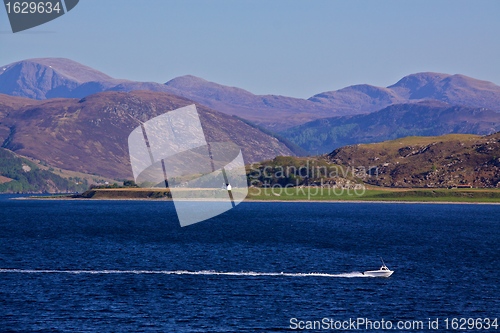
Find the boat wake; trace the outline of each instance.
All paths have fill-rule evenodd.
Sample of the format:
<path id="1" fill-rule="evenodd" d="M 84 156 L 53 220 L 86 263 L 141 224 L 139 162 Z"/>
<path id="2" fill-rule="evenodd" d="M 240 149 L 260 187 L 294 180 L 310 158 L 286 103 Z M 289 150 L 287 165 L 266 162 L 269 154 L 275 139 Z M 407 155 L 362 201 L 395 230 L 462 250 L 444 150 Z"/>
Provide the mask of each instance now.
<path id="1" fill-rule="evenodd" d="M 317 277 L 344 278 L 367 277 L 360 272 L 354 272 L 337 274 L 319 273 L 297 273 L 275 272 L 244 272 L 223 272 L 207 270 L 197 271 L 175 270 L 176 271 L 156 270 L 41 270 L 19 269 L 0 269 L 0 273 L 38 274 L 93 274 L 97 275 L 110 274 L 119 274 L 140 275 L 147 274 L 170 275 L 198 275 L 221 276 L 245 276 L 256 277 L 260 276 L 281 277 Z"/>

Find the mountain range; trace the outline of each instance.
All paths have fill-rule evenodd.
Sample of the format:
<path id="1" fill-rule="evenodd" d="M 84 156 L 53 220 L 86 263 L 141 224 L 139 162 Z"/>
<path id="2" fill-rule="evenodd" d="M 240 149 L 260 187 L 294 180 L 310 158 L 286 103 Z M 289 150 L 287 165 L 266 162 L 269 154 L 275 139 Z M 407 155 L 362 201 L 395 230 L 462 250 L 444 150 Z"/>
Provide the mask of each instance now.
<path id="1" fill-rule="evenodd" d="M 458 74 L 454 75 L 427 72 L 408 75 L 389 87 L 378 87 L 365 84 L 355 85 L 338 90 L 319 93 L 307 99 L 273 95 L 256 95 L 239 88 L 226 86 L 189 75 L 172 79 L 164 84 L 115 79 L 103 73 L 68 59 L 56 58 L 40 58 L 20 61 L 0 67 L 0 93 L 43 100 L 43 99 L 63 97 L 81 98 L 99 92 L 145 90 L 170 93 L 179 96 L 184 97 L 218 111 L 243 118 L 273 131 L 282 131 L 317 119 L 373 113 L 393 104 L 405 104 L 428 100 L 437 100 L 453 105 L 500 110 L 500 86 Z"/>
<path id="2" fill-rule="evenodd" d="M 500 87 L 490 82 L 479 80 L 458 74 L 453 75 L 429 72 L 423 72 L 406 76 L 393 85 L 386 88 L 378 87 L 364 84 L 351 86 L 337 91 L 327 92 L 313 96 L 309 100 L 337 109 L 348 105 L 351 109 L 345 113 L 351 115 L 377 111 L 389 105 L 416 102 L 423 100 L 438 100 L 453 105 L 488 108 L 500 111 Z M 356 109 L 360 112 L 355 112 L 351 110 Z"/>
<path id="3" fill-rule="evenodd" d="M 439 135 L 451 133 L 490 134 L 500 130 L 500 87 L 490 82 L 479 80 L 458 74 L 454 75 L 427 72 L 408 75 L 391 86 L 383 87 L 362 84 L 317 94 L 307 99 L 273 95 L 257 95 L 240 88 L 226 86 L 189 75 L 175 78 L 163 84 L 116 79 L 96 70 L 68 59 L 56 58 L 40 58 L 20 61 L 0 67 L 0 145 L 21 155 L 41 160 L 51 166 L 118 179 L 131 179 L 131 174 L 127 146 L 127 136 L 138 124 L 170 110 L 196 103 L 209 141 L 233 141 L 242 148 L 246 162 L 262 161 L 281 155 L 294 155 L 300 151 L 294 144 L 298 145 L 311 154 L 327 153 L 341 146 L 382 141 L 410 135 Z"/>
<path id="4" fill-rule="evenodd" d="M 224 113 L 238 116 L 268 128 L 276 128 L 280 129 L 299 124 L 309 120 L 332 115 L 330 109 L 303 99 L 271 95 L 259 96 L 239 88 L 225 86 L 188 75 L 174 79 L 163 84 L 151 82 L 138 82 L 126 80 L 118 80 L 98 71 L 68 59 L 58 58 L 42 58 L 21 61 L 0 67 L 0 93 L 15 96 L 26 97 L 40 100 L 54 98 L 82 98 L 91 94 L 107 91 L 117 91 L 128 92 L 138 90 L 145 90 L 159 92 L 166 92 L 192 100 Z"/>

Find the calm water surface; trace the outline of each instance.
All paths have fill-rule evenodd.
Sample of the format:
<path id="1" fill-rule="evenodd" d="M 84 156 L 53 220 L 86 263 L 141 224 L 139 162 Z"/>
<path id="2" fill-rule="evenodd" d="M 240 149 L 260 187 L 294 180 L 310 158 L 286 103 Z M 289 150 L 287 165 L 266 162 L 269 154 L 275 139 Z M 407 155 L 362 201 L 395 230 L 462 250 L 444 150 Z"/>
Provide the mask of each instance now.
<path id="1" fill-rule="evenodd" d="M 374 321 L 423 320 L 427 326 L 428 318 L 500 318 L 500 205 L 482 205 L 335 203 L 244 203 L 216 218 L 184 228 L 180 228 L 172 202 L 118 201 L 55 201 L 9 200 L 7 196 L 0 196 L 0 331 L 37 332 L 63 332 L 86 331 L 111 332 L 260 332 L 291 331 L 290 319 L 310 321 L 326 318 L 340 320 L 367 318 Z M 379 257 L 383 257 L 387 265 L 396 272 L 388 279 L 363 278 L 359 271 L 379 268 Z M 306 273 L 325 273 L 325 276 L 311 276 Z"/>

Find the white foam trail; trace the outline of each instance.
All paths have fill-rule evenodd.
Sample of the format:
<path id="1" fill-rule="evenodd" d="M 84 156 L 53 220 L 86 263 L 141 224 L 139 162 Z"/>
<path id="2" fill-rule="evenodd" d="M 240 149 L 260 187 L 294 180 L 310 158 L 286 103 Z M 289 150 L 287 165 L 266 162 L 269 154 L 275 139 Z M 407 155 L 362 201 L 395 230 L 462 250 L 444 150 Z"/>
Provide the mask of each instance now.
<path id="1" fill-rule="evenodd" d="M 269 272 L 222 272 L 206 270 L 198 271 L 191 271 L 181 270 L 169 271 L 159 270 L 155 271 L 147 270 L 41 270 L 19 269 L 0 269 L 0 273 L 10 273 L 33 274 L 114 274 L 134 274 L 138 275 L 143 274 L 178 275 L 203 275 L 236 276 L 266 276 L 301 277 L 344 277 L 348 278 L 359 277 L 367 277 L 359 272 L 344 273 L 340 274 L 316 273 L 301 273 Z"/>

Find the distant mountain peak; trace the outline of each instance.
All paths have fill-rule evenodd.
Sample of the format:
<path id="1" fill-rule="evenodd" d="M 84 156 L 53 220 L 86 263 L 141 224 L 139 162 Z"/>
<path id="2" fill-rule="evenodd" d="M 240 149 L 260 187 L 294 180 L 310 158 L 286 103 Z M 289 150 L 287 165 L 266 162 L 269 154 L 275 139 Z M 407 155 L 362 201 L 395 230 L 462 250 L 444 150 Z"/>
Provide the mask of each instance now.
<path id="1" fill-rule="evenodd" d="M 244 94 L 253 94 L 241 88 L 223 85 L 215 82 L 209 81 L 199 77 L 191 75 L 185 75 L 183 76 L 177 77 L 165 83 L 166 86 L 177 89 L 181 90 L 190 89 L 196 89 L 200 92 L 209 90 L 213 92 L 218 91 L 216 92 L 222 93 L 229 90 L 230 91 L 239 93 Z M 195 91 L 190 91 L 191 94 Z"/>
<path id="2" fill-rule="evenodd" d="M 368 113 L 377 111 L 389 105 L 404 101 L 391 89 L 365 84 L 351 86 L 335 91 L 326 92 L 313 96 L 308 100 L 338 110 L 346 110 L 344 114 L 348 113 L 355 114 Z M 350 108 L 351 112 L 347 112 Z"/>
<path id="3" fill-rule="evenodd" d="M 412 100 L 419 99 L 437 99 L 452 104 L 470 106 L 481 106 L 499 110 L 498 102 L 500 99 L 500 87 L 490 82 L 472 78 L 462 74 L 453 74 L 455 75 L 429 72 L 423 72 L 406 76 L 393 85 L 388 87 L 403 98 Z"/>
<path id="4" fill-rule="evenodd" d="M 89 67 L 69 59 L 61 58 L 35 58 L 16 62 L 3 66 L 0 72 L 0 93 L 37 99 L 43 99 L 59 97 L 83 97 L 90 94 L 105 90 L 125 80 L 116 80 L 105 74 Z"/>
<path id="5" fill-rule="evenodd" d="M 389 86 L 388 88 L 400 87 L 402 86 L 411 88 L 416 89 L 430 82 L 439 81 L 451 76 L 450 74 L 441 73 L 433 72 L 421 72 L 412 74 L 405 76 L 393 85 Z"/>
<path id="6" fill-rule="evenodd" d="M 33 58 L 17 62 L 5 66 L 3 67 L 8 69 L 14 66 L 24 66 L 37 65 L 41 67 L 47 67 L 59 73 L 80 83 L 92 81 L 113 80 L 113 78 L 99 71 L 67 58 Z"/>
<path id="7" fill-rule="evenodd" d="M 210 82 L 202 78 L 192 75 L 182 75 L 184 76 L 180 76 L 166 82 L 165 85 L 171 85 L 182 82 L 183 83 L 193 83 L 197 82 L 204 83 L 212 83 L 214 82 Z"/>

